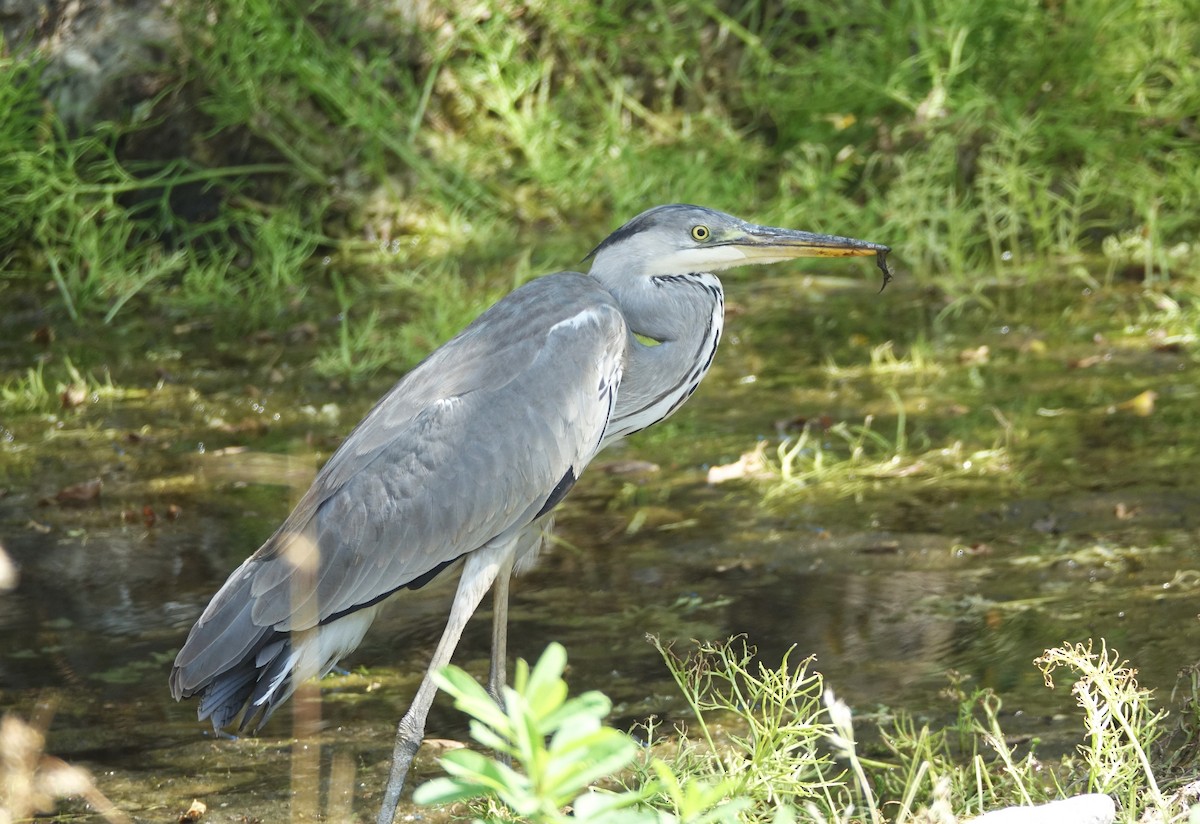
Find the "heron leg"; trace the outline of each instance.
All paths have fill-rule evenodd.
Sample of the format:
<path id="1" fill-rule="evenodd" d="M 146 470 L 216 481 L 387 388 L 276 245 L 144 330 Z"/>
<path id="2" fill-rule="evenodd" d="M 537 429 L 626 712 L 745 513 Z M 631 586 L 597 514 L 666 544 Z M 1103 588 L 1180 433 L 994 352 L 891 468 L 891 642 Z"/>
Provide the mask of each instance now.
<path id="1" fill-rule="evenodd" d="M 493 586 L 493 606 L 492 647 L 487 690 L 499 707 L 504 707 L 504 698 L 503 689 L 506 684 L 508 600 L 514 558 L 510 556 L 506 565 L 499 571 Z M 507 766 L 511 766 L 511 758 L 505 753 L 496 752 L 496 757 Z"/>
<path id="2" fill-rule="evenodd" d="M 514 546 L 512 541 L 503 544 L 486 546 L 468 555 L 460 579 L 447 624 L 424 677 L 408 711 L 398 724 L 390 774 L 377 824 L 392 824 L 408 771 L 424 736 L 427 716 L 437 690 L 431 675 L 448 664 L 467 622 L 477 607 L 482 597 L 502 570 L 511 569 L 511 557 Z"/>
<path id="3" fill-rule="evenodd" d="M 505 566 L 498 571 L 493 587 L 492 649 L 489 672 L 488 692 L 497 703 L 503 707 L 503 688 L 506 683 L 507 639 L 508 606 L 510 583 L 513 567 L 514 557 L 510 555 Z"/>
<path id="4" fill-rule="evenodd" d="M 510 583 L 514 571 L 526 568 L 535 561 L 546 534 L 553 528 L 554 518 L 552 513 L 530 523 L 516 535 L 514 551 L 497 575 L 493 589 L 492 653 L 489 673 L 488 692 L 499 705 L 503 706 L 503 689 L 506 684 L 508 614 Z"/>

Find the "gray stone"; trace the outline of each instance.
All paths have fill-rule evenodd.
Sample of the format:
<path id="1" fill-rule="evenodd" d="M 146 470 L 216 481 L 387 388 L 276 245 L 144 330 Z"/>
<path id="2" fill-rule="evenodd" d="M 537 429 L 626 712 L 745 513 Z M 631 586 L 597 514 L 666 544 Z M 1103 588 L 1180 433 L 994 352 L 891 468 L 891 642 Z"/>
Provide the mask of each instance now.
<path id="1" fill-rule="evenodd" d="M 989 812 L 970 820 L 971 824 L 1112 824 L 1116 815 L 1115 804 L 1110 797 L 1100 794 L 1088 794 L 1035 806 L 1012 807 Z"/>
<path id="2" fill-rule="evenodd" d="M 41 82 L 44 95 L 70 130 L 77 133 L 104 119 L 127 123 L 138 118 L 143 104 L 148 104 L 161 90 L 164 76 L 175 73 L 166 69 L 178 50 L 178 27 L 170 12 L 170 0 L 68 0 L 64 3 L 41 0 L 0 0 L 0 27 L 9 46 L 16 53 L 35 53 L 46 62 Z"/>

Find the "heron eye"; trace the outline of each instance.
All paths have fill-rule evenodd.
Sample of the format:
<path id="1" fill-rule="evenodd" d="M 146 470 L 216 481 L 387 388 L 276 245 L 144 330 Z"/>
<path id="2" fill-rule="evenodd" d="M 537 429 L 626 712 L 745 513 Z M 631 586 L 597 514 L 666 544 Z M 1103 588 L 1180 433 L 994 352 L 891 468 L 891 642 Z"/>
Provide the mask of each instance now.
<path id="1" fill-rule="evenodd" d="M 697 225 L 691 228 L 691 235 L 694 240 L 702 242 L 707 241 L 710 237 L 710 231 L 708 227 L 704 225 Z"/>

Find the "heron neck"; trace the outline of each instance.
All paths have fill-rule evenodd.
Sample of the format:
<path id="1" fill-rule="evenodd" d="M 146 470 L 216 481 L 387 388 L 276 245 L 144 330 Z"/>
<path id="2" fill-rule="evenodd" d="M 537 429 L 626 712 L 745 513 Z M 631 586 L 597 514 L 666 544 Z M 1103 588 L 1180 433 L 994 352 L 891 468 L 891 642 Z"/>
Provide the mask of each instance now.
<path id="1" fill-rule="evenodd" d="M 718 277 L 707 273 L 645 277 L 611 290 L 624 314 L 629 328 L 624 370 L 615 405 L 605 437 L 605 442 L 640 430 L 669 416 L 692 394 L 710 367 L 719 341 L 723 324 L 723 290 Z"/>

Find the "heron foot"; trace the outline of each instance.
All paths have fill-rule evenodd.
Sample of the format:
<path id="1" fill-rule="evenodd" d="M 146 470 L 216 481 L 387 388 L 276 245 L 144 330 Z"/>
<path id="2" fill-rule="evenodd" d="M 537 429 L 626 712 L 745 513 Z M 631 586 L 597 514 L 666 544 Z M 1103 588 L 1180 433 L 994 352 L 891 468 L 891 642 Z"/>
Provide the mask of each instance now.
<path id="1" fill-rule="evenodd" d="M 377 824 L 392 824 L 396 813 L 409 770 L 424 736 L 424 718 L 415 719 L 411 709 L 398 724 L 389 778 L 386 786 Z"/>

